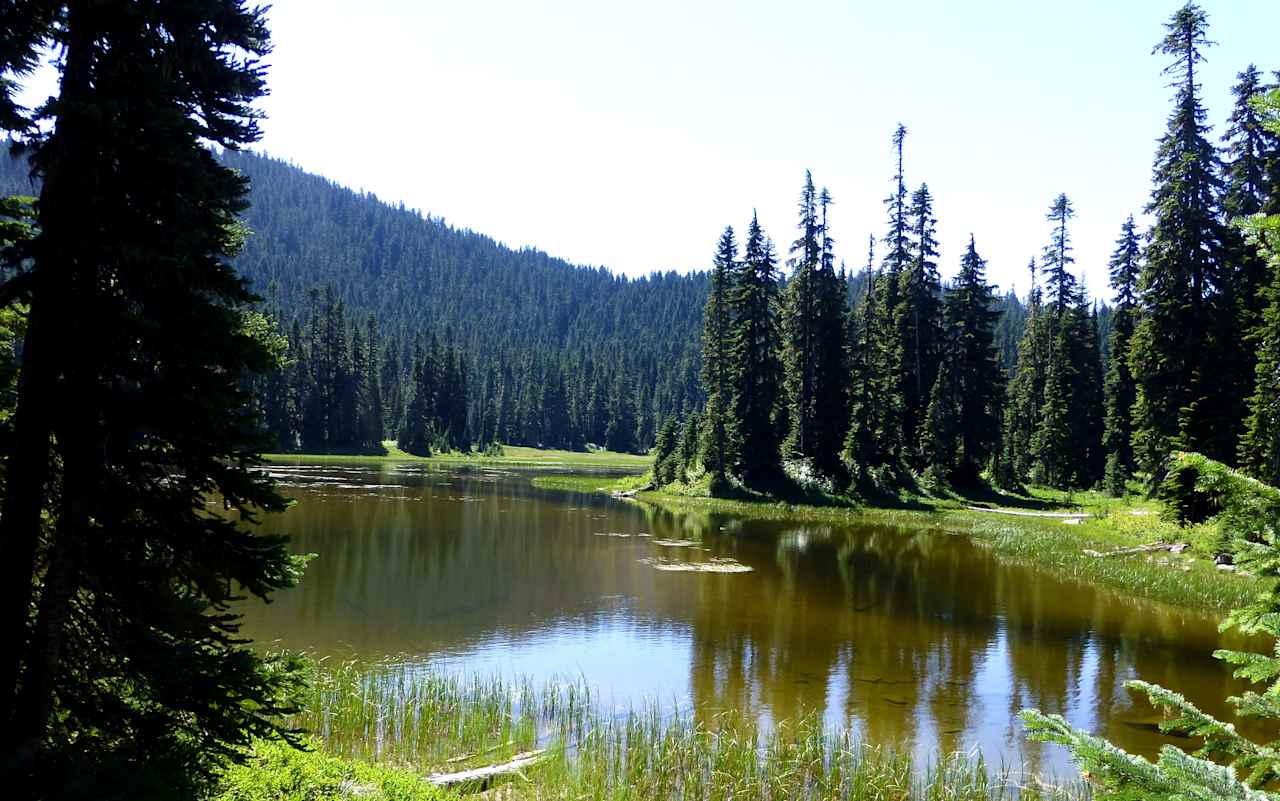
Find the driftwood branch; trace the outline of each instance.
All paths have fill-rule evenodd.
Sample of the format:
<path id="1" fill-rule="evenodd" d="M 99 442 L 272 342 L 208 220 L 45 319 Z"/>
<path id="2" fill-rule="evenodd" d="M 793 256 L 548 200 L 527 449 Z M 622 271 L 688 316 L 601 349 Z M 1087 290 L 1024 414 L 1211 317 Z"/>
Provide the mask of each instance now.
<path id="1" fill-rule="evenodd" d="M 537 750 L 516 755 L 506 763 L 486 766 L 447 774 L 436 774 L 426 777 L 426 781 L 436 786 L 445 788 L 476 784 L 483 786 L 498 777 L 511 774 L 519 774 L 522 769 L 536 764 L 543 756 L 545 750 Z"/>
<path id="2" fill-rule="evenodd" d="M 1106 552 L 1102 552 L 1090 549 L 1083 550 L 1084 554 L 1093 557 L 1100 558 L 1152 552 L 1167 551 L 1174 553 L 1180 553 L 1188 546 L 1184 544 L 1162 543 L 1154 543 L 1137 546 L 1117 549 Z"/>
<path id="3" fill-rule="evenodd" d="M 1084 518 L 1089 515 L 1083 512 L 1067 513 L 1037 512 L 970 506 L 966 506 L 966 510 L 980 512 L 1028 517 L 1055 518 L 1069 519 L 1076 518 Z"/>

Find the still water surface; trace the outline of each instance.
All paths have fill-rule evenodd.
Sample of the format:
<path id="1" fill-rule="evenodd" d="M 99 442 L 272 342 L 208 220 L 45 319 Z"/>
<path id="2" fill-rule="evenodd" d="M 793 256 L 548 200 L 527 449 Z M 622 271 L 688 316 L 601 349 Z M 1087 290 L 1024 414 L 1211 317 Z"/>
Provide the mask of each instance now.
<path id="1" fill-rule="evenodd" d="M 317 553 L 300 587 L 248 608 L 244 632 L 255 639 L 341 658 L 404 658 L 452 672 L 582 678 L 619 709 L 653 703 L 707 717 L 729 708 L 775 722 L 810 710 L 872 742 L 904 744 L 922 754 L 979 747 L 989 760 L 1060 774 L 1068 769 L 1062 750 L 1026 744 L 1015 713 L 1028 705 L 1063 714 L 1075 725 L 1103 733 L 1128 749 L 1151 755 L 1162 742 L 1149 704 L 1121 686 L 1136 677 L 1177 689 L 1210 712 L 1225 714 L 1221 699 L 1243 689 L 1209 653 L 1225 642 L 1211 616 L 1133 599 L 996 559 L 964 537 L 935 527 L 843 526 L 742 520 L 720 515 L 676 515 L 607 496 L 538 489 L 530 483 L 537 471 L 422 468 L 416 465 L 348 466 L 328 464 L 271 468 L 298 503 L 270 524 L 292 536 L 296 551 Z M 661 570 L 656 566 L 691 562 L 749 566 L 751 572 L 713 573 Z"/>

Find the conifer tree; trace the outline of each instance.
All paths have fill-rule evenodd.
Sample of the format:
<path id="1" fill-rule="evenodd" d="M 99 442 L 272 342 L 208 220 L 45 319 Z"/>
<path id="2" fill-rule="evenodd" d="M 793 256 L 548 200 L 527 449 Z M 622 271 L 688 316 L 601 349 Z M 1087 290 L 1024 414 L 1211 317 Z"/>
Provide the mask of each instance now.
<path id="1" fill-rule="evenodd" d="M 943 365 L 947 375 L 939 374 L 933 395 L 943 407 L 928 414 L 930 421 L 939 420 L 943 426 L 931 435 L 937 443 L 954 442 L 957 451 L 943 462 L 937 459 L 937 449 L 930 461 L 935 468 L 947 467 L 946 480 L 962 486 L 972 486 L 997 452 L 999 445 L 999 404 L 1002 398 L 1003 372 L 994 347 L 994 328 L 1000 313 L 995 309 L 994 291 L 985 278 L 986 262 L 978 255 L 972 234 L 956 282 L 945 297 L 947 342 Z M 954 424 L 947 421 L 947 414 L 954 415 Z"/>
<path id="2" fill-rule="evenodd" d="M 1280 210 L 1264 218 L 1256 217 L 1242 223 L 1252 243 L 1267 262 L 1270 270 L 1270 284 L 1262 290 L 1264 305 L 1261 321 L 1250 340 L 1258 352 L 1254 391 L 1248 402 L 1248 416 L 1240 444 L 1240 463 L 1250 474 L 1270 484 L 1280 486 Z M 1265 124 L 1275 135 L 1280 135 L 1280 89 L 1255 102 L 1266 116 Z"/>
<path id="3" fill-rule="evenodd" d="M 1131 441 L 1132 433 L 1131 415 L 1136 396 L 1136 388 L 1129 364 L 1128 353 L 1138 314 L 1137 282 L 1140 271 L 1141 249 L 1134 220 L 1131 214 L 1122 227 L 1120 236 L 1109 263 L 1111 286 L 1116 296 L 1110 339 L 1110 357 L 1104 386 L 1105 404 L 1104 450 L 1106 454 L 1105 483 L 1107 491 L 1117 497 L 1124 494 L 1126 482 L 1132 476 L 1135 466 Z"/>
<path id="4" fill-rule="evenodd" d="M 733 432 L 729 419 L 732 401 L 730 341 L 732 322 L 730 303 L 731 282 L 738 269 L 737 244 L 732 226 L 725 228 L 718 242 L 710 278 L 709 293 L 704 312 L 704 324 L 702 344 L 702 381 L 707 397 L 704 418 L 702 463 L 713 478 L 713 492 L 726 480 L 726 471 L 736 460 L 736 449 L 731 442 Z"/>
<path id="5" fill-rule="evenodd" d="M 813 183 L 811 174 L 807 172 L 800 200 L 799 236 L 791 248 L 792 275 L 786 289 L 783 319 L 783 350 L 784 380 L 787 396 L 789 431 L 782 449 L 791 458 L 808 460 L 820 470 L 830 470 L 835 466 L 838 443 L 827 439 L 823 403 L 833 395 L 829 383 L 843 381 L 843 375 L 824 374 L 832 344 L 825 339 L 831 332 L 830 314 L 837 307 L 831 296 L 835 279 L 824 250 L 825 226 L 819 211 L 819 194 Z"/>
<path id="6" fill-rule="evenodd" d="M 1033 438 L 1041 423 L 1044 393 L 1048 370 L 1052 317 L 1042 305 L 1042 295 L 1036 281 L 1037 266 L 1034 259 L 1029 263 L 1030 283 L 1028 320 L 1018 350 L 1017 362 L 1008 386 L 1003 437 L 1003 452 L 1000 484 L 1010 488 L 1029 479 L 1034 459 Z"/>
<path id="7" fill-rule="evenodd" d="M 864 274 L 866 278 L 862 298 L 857 298 L 849 314 L 850 418 L 843 450 L 843 459 L 848 467 L 855 485 L 866 483 L 871 477 L 868 470 L 882 463 L 876 427 L 876 375 L 877 361 L 875 351 L 877 327 L 876 311 L 878 307 L 873 295 L 879 277 L 875 267 L 875 236 L 870 236 L 868 244 L 868 259 Z"/>
<path id="8" fill-rule="evenodd" d="M 904 443 L 916 443 L 919 429 L 937 372 L 943 334 L 941 281 L 937 266 L 936 221 L 933 216 L 932 201 L 927 184 L 923 184 L 912 196 L 909 217 L 914 246 L 908 266 L 900 273 L 898 295 L 900 301 L 895 311 L 894 327 L 898 342 L 897 369 L 899 384 L 898 394 L 902 399 L 902 438 Z M 916 455 L 909 456 L 918 468 L 925 463 Z"/>
<path id="9" fill-rule="evenodd" d="M 36 232 L 23 254 L 29 310 L 15 416 L 9 421 L 0 523 L 3 653 L 0 657 L 0 713 L 4 787 L 48 797 L 88 796 L 110 791 L 137 797 L 207 798 L 224 764 L 253 738 L 275 736 L 299 678 L 293 664 L 270 665 L 237 636 L 236 595 L 266 596 L 297 581 L 302 561 L 289 556 L 284 539 L 251 530 L 259 512 L 286 508 L 255 456 L 268 444 L 245 389 L 252 377 L 279 365 L 279 337 L 258 338 L 264 330 L 249 308 L 257 300 L 228 264 L 243 243 L 244 179 L 215 160 L 211 147 L 235 149 L 258 139 L 256 101 L 265 91 L 261 59 L 270 50 L 264 12 L 228 0 L 193 3 L 23 3 L 4 9 L 0 123 L 14 124 L 11 71 L 42 52 L 57 51 L 58 96 L 39 110 L 30 135 L 32 165 L 41 185 Z M 208 498 L 217 498 L 225 513 L 211 514 Z"/>
<path id="10" fill-rule="evenodd" d="M 673 483 L 676 479 L 676 461 L 673 457 L 679 444 L 678 439 L 678 419 L 673 415 L 664 419 L 657 432 L 653 451 L 654 463 L 653 472 L 655 485 L 660 487 Z"/>
<path id="11" fill-rule="evenodd" d="M 415 347 L 407 390 L 409 398 L 405 405 L 404 417 L 397 438 L 397 444 L 399 448 L 409 453 L 422 456 L 430 456 L 432 435 L 429 422 L 433 415 L 431 372 L 427 354 L 420 341 Z"/>
<path id="12" fill-rule="evenodd" d="M 895 173 L 892 178 L 893 191 L 884 201 L 888 214 L 888 232 L 883 241 L 886 247 L 880 274 L 875 280 L 870 302 L 875 306 L 868 309 L 868 355 L 873 421 L 870 425 L 876 452 L 865 457 L 874 460 L 864 465 L 865 470 L 878 473 L 895 470 L 903 464 L 906 448 L 903 427 L 904 403 L 902 384 L 904 350 L 897 325 L 902 298 L 901 289 L 904 274 L 909 268 L 912 258 L 908 197 L 903 170 L 903 150 L 907 129 L 900 123 L 892 138 L 895 156 Z"/>
<path id="13" fill-rule="evenodd" d="M 363 396 L 361 400 L 361 437 L 365 447 L 380 452 L 384 435 L 384 419 L 381 374 L 381 350 L 376 321 L 372 314 L 366 318 L 365 338 L 368 355 L 363 377 Z"/>
<path id="14" fill-rule="evenodd" d="M 1196 3 L 1187 3 L 1166 23 L 1167 34 L 1154 51 L 1172 57 L 1164 72 L 1174 78 L 1174 108 L 1156 154 L 1153 192 L 1147 211 L 1155 216 L 1139 281 L 1142 314 L 1134 332 L 1129 361 L 1137 385 L 1133 440 L 1136 461 L 1143 470 L 1154 471 L 1173 448 L 1201 451 L 1215 458 L 1232 459 L 1234 448 L 1219 435 L 1229 429 L 1215 405 L 1215 366 L 1220 356 L 1211 317 L 1214 289 L 1221 278 L 1224 264 L 1223 231 L 1219 206 L 1220 168 L 1215 150 L 1206 138 L 1207 128 L 1196 79 L 1196 66 L 1204 60 L 1203 49 L 1208 46 L 1206 14 Z"/>
<path id="15" fill-rule="evenodd" d="M 817 278 L 819 290 L 816 327 L 817 337 L 816 349 L 817 369 L 816 403 L 818 411 L 816 422 L 817 453 L 816 465 L 829 476 L 841 469 L 840 455 L 848 424 L 848 402 L 846 342 L 847 281 L 834 268 L 834 239 L 830 234 L 829 211 L 833 201 L 824 187 L 819 194 L 820 222 L 820 263 Z"/>
<path id="16" fill-rule="evenodd" d="M 1071 269 L 1074 259 L 1067 223 L 1076 214 L 1068 197 L 1063 193 L 1054 200 L 1045 218 L 1054 224 L 1050 241 L 1043 250 L 1041 266 L 1045 279 L 1045 293 L 1053 316 L 1060 321 L 1067 309 L 1075 302 L 1079 288 Z"/>
<path id="17" fill-rule="evenodd" d="M 680 440 L 675 455 L 675 481 L 684 482 L 688 480 L 691 474 L 699 469 L 698 456 L 702 425 L 701 416 L 698 412 L 690 412 L 685 419 L 680 434 Z"/>
<path id="18" fill-rule="evenodd" d="M 636 441 L 635 437 L 636 425 L 635 403 L 632 388 L 627 385 L 622 371 L 616 371 L 614 380 L 609 397 L 609 417 L 604 436 L 606 449 L 622 453 L 629 453 L 636 451 Z"/>
<path id="19" fill-rule="evenodd" d="M 778 388 L 782 373 L 776 305 L 778 296 L 776 262 L 773 245 L 760 227 L 755 213 L 748 228 L 743 259 L 735 272 L 730 293 L 731 316 L 734 326 L 730 345 L 734 438 L 740 445 L 738 465 L 744 480 L 749 484 L 774 479 L 779 473 L 779 435 L 774 413 L 778 403 Z"/>

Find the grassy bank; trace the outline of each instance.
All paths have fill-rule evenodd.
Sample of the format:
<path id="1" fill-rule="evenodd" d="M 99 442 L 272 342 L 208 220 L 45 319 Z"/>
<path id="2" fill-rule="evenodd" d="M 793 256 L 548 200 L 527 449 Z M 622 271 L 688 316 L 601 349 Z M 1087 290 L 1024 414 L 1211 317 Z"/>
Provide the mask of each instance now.
<path id="1" fill-rule="evenodd" d="M 305 755 L 294 765 L 277 745 L 260 748 L 261 763 L 244 768 L 235 786 L 297 786 L 294 776 L 315 775 L 327 788 L 358 787 L 365 797 L 431 799 L 433 790 L 415 796 L 401 783 L 405 777 L 454 772 L 477 766 L 503 764 L 516 755 L 539 752 L 533 764 L 499 778 L 504 798 L 614 799 L 618 801 L 669 799 L 864 799 L 984 801 L 995 799 L 1070 799 L 1086 797 L 1080 786 L 1049 790 L 1009 771 L 991 771 L 977 756 L 945 755 L 920 766 L 898 750 L 861 745 L 847 734 L 828 731 L 814 718 L 778 722 L 766 732 L 754 722 L 723 716 L 705 720 L 652 708 L 617 714 L 603 713 L 588 689 L 572 682 L 535 687 L 526 681 L 450 677 L 395 663 L 363 668 L 352 663 L 319 672 L 295 724 L 313 732 L 324 755 Z M 249 795 L 230 788 L 219 801 L 350 797 L 289 792 Z M 458 790 L 493 789 L 473 784 Z"/>
<path id="2" fill-rule="evenodd" d="M 437 453 L 429 457 L 415 456 L 396 447 L 394 441 L 385 441 L 386 453 L 377 455 L 361 454 L 314 454 L 270 453 L 261 455 L 266 462 L 282 464 L 369 463 L 411 463 L 436 464 L 444 466 L 465 465 L 519 466 L 530 467 L 562 467 L 608 469 L 645 470 L 651 465 L 649 456 L 598 450 L 584 452 L 542 449 L 519 446 L 503 446 L 501 455 L 464 454 L 459 452 Z"/>
<path id="3" fill-rule="evenodd" d="M 860 506 L 840 496 L 819 496 L 811 502 L 782 502 L 765 498 L 727 499 L 706 497 L 705 487 L 676 485 L 659 491 L 644 491 L 635 496 L 638 502 L 649 503 L 674 513 L 715 514 L 745 518 L 852 525 L 886 525 L 928 529 L 968 535 L 1003 559 L 1047 568 L 1060 574 L 1142 598 L 1221 613 L 1240 606 L 1263 588 L 1263 580 L 1222 572 L 1213 563 L 1213 546 L 1219 535 L 1212 523 L 1185 527 L 1162 518 L 1160 505 L 1134 492 L 1119 499 L 1095 492 L 1064 492 L 1036 487 L 1021 495 L 989 493 L 973 497 L 904 497 L 885 500 L 887 507 Z M 617 480 L 587 476 L 557 476 L 538 479 L 540 486 L 580 491 L 610 491 L 634 489 L 647 483 L 640 476 Z M 1187 543 L 1188 549 L 1177 555 L 1162 552 L 1100 557 L 1089 554 L 1157 543 Z M 1042 516 L 1068 513 L 1079 515 L 1071 518 Z"/>

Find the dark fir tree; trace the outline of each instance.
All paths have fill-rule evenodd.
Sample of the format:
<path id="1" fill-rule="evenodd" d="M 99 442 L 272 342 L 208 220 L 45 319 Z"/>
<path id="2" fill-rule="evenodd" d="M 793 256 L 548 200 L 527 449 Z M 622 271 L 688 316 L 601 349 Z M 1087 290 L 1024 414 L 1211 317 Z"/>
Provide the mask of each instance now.
<path id="1" fill-rule="evenodd" d="M 822 403 L 832 396 L 831 384 L 845 380 L 841 374 L 830 375 L 824 372 L 831 349 L 840 349 L 841 337 L 834 343 L 825 341 L 832 328 L 832 312 L 837 314 L 835 329 L 840 330 L 843 307 L 837 308 L 831 297 L 836 280 L 826 255 L 824 221 L 819 214 L 819 194 L 813 183 L 813 176 L 805 172 L 805 185 L 800 194 L 800 236 L 791 247 L 791 278 L 787 283 L 785 305 L 782 318 L 783 368 L 787 397 L 787 416 L 790 427 L 783 448 L 788 457 L 808 461 L 821 471 L 830 471 L 837 466 L 836 451 L 838 441 L 824 439 L 827 424 Z"/>
<path id="2" fill-rule="evenodd" d="M 923 184 L 912 196 L 909 218 L 913 241 L 913 250 L 908 266 L 899 276 L 898 303 L 893 321 L 898 345 L 896 359 L 899 382 L 898 394 L 902 399 L 902 442 L 915 443 L 938 368 L 943 334 L 942 291 L 937 261 L 936 221 L 933 216 L 932 201 L 927 185 Z M 914 467 L 923 467 L 925 463 L 920 454 L 908 454 Z"/>
<path id="3" fill-rule="evenodd" d="M 849 384 L 850 416 L 843 451 L 843 457 L 855 486 L 868 483 L 871 479 L 869 469 L 882 463 L 876 427 L 877 362 L 874 351 L 878 326 L 875 313 L 878 308 L 873 293 L 878 281 L 878 274 L 875 268 L 875 236 L 870 236 L 868 243 L 868 260 L 864 273 L 866 277 L 861 297 L 855 297 L 853 306 L 849 313 L 848 331 L 850 380 Z"/>
<path id="4" fill-rule="evenodd" d="M 734 436 L 739 445 L 738 468 L 744 481 L 751 484 L 776 478 L 779 472 L 779 434 L 775 416 L 782 373 L 777 315 L 778 279 L 773 245 L 760 226 L 755 213 L 748 227 L 743 258 L 734 274 L 730 297 L 731 317 L 733 325 L 730 348 Z"/>
<path id="5" fill-rule="evenodd" d="M 816 421 L 817 451 L 817 467 L 829 476 L 841 469 L 840 453 L 848 423 L 848 402 L 846 345 L 847 281 L 835 268 L 834 240 L 830 233 L 829 210 L 833 202 L 827 190 L 823 187 L 819 196 L 820 224 L 820 259 L 817 281 L 818 288 L 816 332 L 817 385 L 815 389 L 818 413 Z"/>
<path id="6" fill-rule="evenodd" d="M 1122 226 L 1121 233 L 1109 263 L 1110 279 L 1116 302 L 1109 341 L 1110 353 L 1104 387 L 1105 421 L 1103 448 L 1106 454 L 1105 487 L 1116 498 L 1124 494 L 1126 482 L 1132 476 L 1135 466 L 1131 440 L 1132 434 L 1131 415 L 1136 396 L 1136 388 L 1129 364 L 1128 353 L 1138 314 L 1137 282 L 1141 267 L 1141 248 L 1132 214 Z"/>
<path id="7" fill-rule="evenodd" d="M 1017 362 L 1007 388 L 1003 430 L 1002 454 L 998 480 L 1003 487 L 1012 488 L 1030 479 L 1033 460 L 1033 438 L 1041 423 L 1043 398 L 1048 368 L 1052 317 L 1042 305 L 1042 296 L 1036 280 L 1037 267 L 1034 258 L 1029 265 L 1031 287 L 1028 300 L 1028 318 L 1018 350 Z"/>
<path id="8" fill-rule="evenodd" d="M 730 305 L 731 282 L 737 270 L 737 244 L 732 227 L 726 227 L 718 242 L 711 272 L 709 292 L 704 313 L 702 348 L 702 381 L 707 398 L 704 416 L 702 463 L 712 477 L 714 491 L 724 484 L 727 469 L 736 461 L 736 450 L 731 439 L 735 433 L 730 421 L 733 400 L 732 396 L 731 333 L 733 322 Z"/>
<path id="9" fill-rule="evenodd" d="M 1234 426 L 1220 415 L 1222 404 L 1215 385 L 1220 346 L 1211 317 L 1215 304 L 1213 294 L 1224 268 L 1224 233 L 1219 206 L 1220 168 L 1216 152 L 1206 136 L 1208 129 L 1196 79 L 1196 66 L 1204 60 L 1203 49 L 1208 46 L 1206 13 L 1193 2 L 1178 10 L 1166 25 L 1167 34 L 1154 51 L 1172 57 L 1164 73 L 1173 77 L 1174 108 L 1157 151 L 1154 169 L 1154 187 L 1148 211 L 1154 218 L 1139 283 L 1142 311 L 1131 342 L 1130 363 L 1137 387 L 1133 442 L 1138 467 L 1153 472 L 1172 448 L 1199 451 L 1218 459 L 1233 460 L 1235 443 L 1226 440 Z"/>
<path id="10" fill-rule="evenodd" d="M 999 407 L 1003 393 L 1003 375 L 994 344 L 994 329 L 1001 312 L 996 310 L 993 288 L 985 282 L 986 262 L 978 255 L 972 234 L 957 277 L 945 298 L 947 342 L 942 362 L 947 375 L 939 374 L 930 404 L 936 400 L 941 408 L 928 410 L 930 425 L 941 425 L 929 435 L 937 444 L 954 446 L 954 451 L 939 459 L 939 447 L 933 448 L 929 464 L 936 470 L 947 469 L 946 480 L 962 486 L 973 486 L 996 453 L 999 445 Z"/>
<path id="11" fill-rule="evenodd" d="M 176 3 L 104 3 L 20 3 L 4 11 L 0 123 L 22 126 L 10 70 L 45 52 L 57 52 L 58 95 L 38 110 L 28 138 L 31 167 L 40 183 L 37 228 L 3 294 L 25 301 L 28 311 L 15 415 L 8 421 L 0 531 L 4 650 L 0 660 L 4 787 L 45 797 L 208 797 L 224 765 L 255 737 L 277 734 L 297 672 L 268 662 L 240 639 L 234 602 L 240 594 L 264 597 L 297 580 L 301 560 L 290 557 L 283 538 L 263 536 L 252 527 L 258 513 L 286 508 L 255 456 L 270 444 L 245 391 L 251 377 L 280 363 L 280 338 L 261 339 L 249 306 L 256 300 L 228 264 L 245 237 L 236 215 L 245 207 L 246 180 L 217 162 L 209 145 L 234 149 L 258 139 L 254 101 L 265 92 L 261 59 L 270 50 L 264 12 L 229 0 Z"/>

